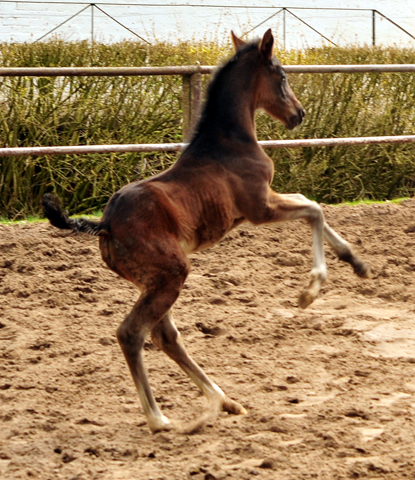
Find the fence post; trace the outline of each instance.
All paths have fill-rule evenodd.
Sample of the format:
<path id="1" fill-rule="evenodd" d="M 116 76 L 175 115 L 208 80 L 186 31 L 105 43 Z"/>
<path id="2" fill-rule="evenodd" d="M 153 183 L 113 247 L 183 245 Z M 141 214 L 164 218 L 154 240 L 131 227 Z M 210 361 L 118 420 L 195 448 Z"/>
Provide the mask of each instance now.
<path id="1" fill-rule="evenodd" d="M 191 100 L 191 111 L 190 126 L 189 135 L 193 134 L 200 117 L 201 102 L 202 92 L 202 76 L 200 72 L 192 75 L 190 80 Z"/>
<path id="2" fill-rule="evenodd" d="M 94 4 L 92 3 L 90 4 L 91 10 L 91 43 L 94 43 Z"/>
<path id="3" fill-rule="evenodd" d="M 283 43 L 284 51 L 286 48 L 286 8 L 283 8 Z"/>
<path id="4" fill-rule="evenodd" d="M 191 75 L 182 75 L 182 118 L 183 116 L 182 125 L 182 140 L 187 142 L 190 127 L 191 109 L 190 89 Z"/>
<path id="5" fill-rule="evenodd" d="M 182 133 L 183 141 L 187 142 L 189 140 L 193 133 L 200 116 L 201 97 L 202 89 L 202 76 L 200 72 L 182 76 L 182 110 L 183 120 Z"/>
<path id="6" fill-rule="evenodd" d="M 372 46 L 375 46 L 376 42 L 376 29 L 375 31 L 376 23 L 375 25 L 376 19 L 376 10 L 372 10 Z"/>

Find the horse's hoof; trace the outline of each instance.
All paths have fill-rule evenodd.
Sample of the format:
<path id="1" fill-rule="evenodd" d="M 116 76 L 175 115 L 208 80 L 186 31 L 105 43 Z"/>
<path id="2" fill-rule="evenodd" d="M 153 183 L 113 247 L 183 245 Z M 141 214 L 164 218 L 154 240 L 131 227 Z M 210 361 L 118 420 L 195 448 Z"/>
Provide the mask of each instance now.
<path id="1" fill-rule="evenodd" d="M 163 415 L 160 417 L 152 418 L 152 419 L 148 421 L 148 425 L 152 433 L 156 433 L 164 431 L 168 431 L 172 430 L 176 428 L 173 422 Z"/>
<path id="2" fill-rule="evenodd" d="M 306 290 L 300 295 L 299 300 L 299 304 L 302 309 L 304 309 L 308 307 L 315 299 L 315 297 L 307 290 Z"/>
<path id="3" fill-rule="evenodd" d="M 361 278 L 369 279 L 372 278 L 370 267 L 360 260 L 357 260 L 353 266 L 354 272 L 357 275 Z"/>
<path id="4" fill-rule="evenodd" d="M 226 396 L 222 404 L 222 410 L 230 414 L 239 415 L 243 415 L 247 414 L 247 410 L 240 404 L 239 403 L 232 400 L 228 397 Z"/>

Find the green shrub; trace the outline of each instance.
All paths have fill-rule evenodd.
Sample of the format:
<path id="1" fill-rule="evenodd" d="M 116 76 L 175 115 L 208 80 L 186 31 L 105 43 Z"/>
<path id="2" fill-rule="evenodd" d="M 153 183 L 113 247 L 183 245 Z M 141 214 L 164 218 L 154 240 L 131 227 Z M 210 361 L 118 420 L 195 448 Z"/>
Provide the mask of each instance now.
<path id="1" fill-rule="evenodd" d="M 181 76 L 132 77 L 0 78 L 0 145 L 9 147 L 123 143 L 162 143 L 182 141 Z M 290 84 L 308 112 L 304 124 L 293 132 L 288 132 L 277 122 L 262 114 L 257 115 L 258 139 L 311 138 L 412 134 L 415 117 L 415 75 L 410 73 L 394 74 L 374 73 L 368 74 L 290 74 Z M 178 155 L 164 153 L 28 157 L 0 157 L 0 217 L 17 218 L 40 213 L 40 199 L 45 191 L 55 190 L 71 213 L 88 213 L 103 207 L 111 194 L 127 182 L 151 175 L 171 165 Z M 300 192 L 319 201 L 331 203 L 361 199 L 390 199 L 414 194 L 415 162 L 413 145 L 391 145 L 267 150 L 275 162 L 276 170 L 273 187 L 280 192 Z M 230 46 L 200 42 L 169 44 L 161 42 L 151 46 L 133 42 L 125 42 L 109 45 L 84 42 L 74 43 L 56 40 L 34 44 L 0 44 L 2 66 L 151 66 L 196 64 L 217 65 L 231 54 Z M 325 47 L 304 51 L 276 52 L 284 64 L 304 64 L 415 63 L 415 51 L 407 49 L 368 47 L 335 48 Z"/>

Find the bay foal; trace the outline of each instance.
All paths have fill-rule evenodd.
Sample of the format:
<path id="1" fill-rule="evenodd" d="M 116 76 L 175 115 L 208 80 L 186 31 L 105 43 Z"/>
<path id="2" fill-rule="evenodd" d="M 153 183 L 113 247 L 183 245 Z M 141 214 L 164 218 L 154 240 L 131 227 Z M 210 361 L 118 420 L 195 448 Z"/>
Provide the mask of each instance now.
<path id="1" fill-rule="evenodd" d="M 246 43 L 232 34 L 236 54 L 217 73 L 210 85 L 204 111 L 193 139 L 177 161 L 170 169 L 154 177 L 126 185 L 111 197 L 100 222 L 83 219 L 71 219 L 61 210 L 53 195 L 46 195 L 43 202 L 45 214 L 56 227 L 98 235 L 102 258 L 113 271 L 136 285 L 141 293 L 137 302 L 117 331 L 117 337 L 133 377 L 150 428 L 153 432 L 172 429 L 176 425 L 161 413 L 150 388 L 142 357 L 142 350 L 146 338 L 150 333 L 154 343 L 178 364 L 198 386 L 209 402 L 230 413 L 243 414 L 245 409 L 226 395 L 187 354 L 172 318 L 171 309 L 179 295 L 190 269 L 187 254 L 206 248 L 218 242 L 232 229 L 244 222 L 259 224 L 304 219 L 311 225 L 314 257 L 310 283 L 300 296 L 300 305 L 303 309 L 313 302 L 326 278 L 326 270 L 323 243 L 324 237 L 341 259 L 351 264 L 356 274 L 362 277 L 368 276 L 368 267 L 354 255 L 349 245 L 326 224 L 320 206 L 298 194 L 277 194 L 269 188 L 273 177 L 273 163 L 256 142 L 254 111 L 261 107 L 291 130 L 302 122 L 305 112 L 289 86 L 284 70 L 273 54 L 273 36 L 269 29 L 260 41 Z"/>

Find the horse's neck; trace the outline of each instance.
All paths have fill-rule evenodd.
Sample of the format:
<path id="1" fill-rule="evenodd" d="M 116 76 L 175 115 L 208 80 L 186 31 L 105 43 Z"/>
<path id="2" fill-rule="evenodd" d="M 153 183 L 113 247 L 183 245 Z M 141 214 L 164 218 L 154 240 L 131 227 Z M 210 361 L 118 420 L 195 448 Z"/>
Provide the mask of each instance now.
<path id="1" fill-rule="evenodd" d="M 228 140 L 244 139 L 248 141 L 256 142 L 255 125 L 254 117 L 256 106 L 256 102 L 255 79 L 247 77 L 243 79 L 236 69 L 226 80 L 216 93 L 214 98 L 208 98 L 205 113 L 205 117 L 200 125 L 199 131 L 199 135 L 204 136 L 204 134 L 210 137 L 226 138 Z"/>

